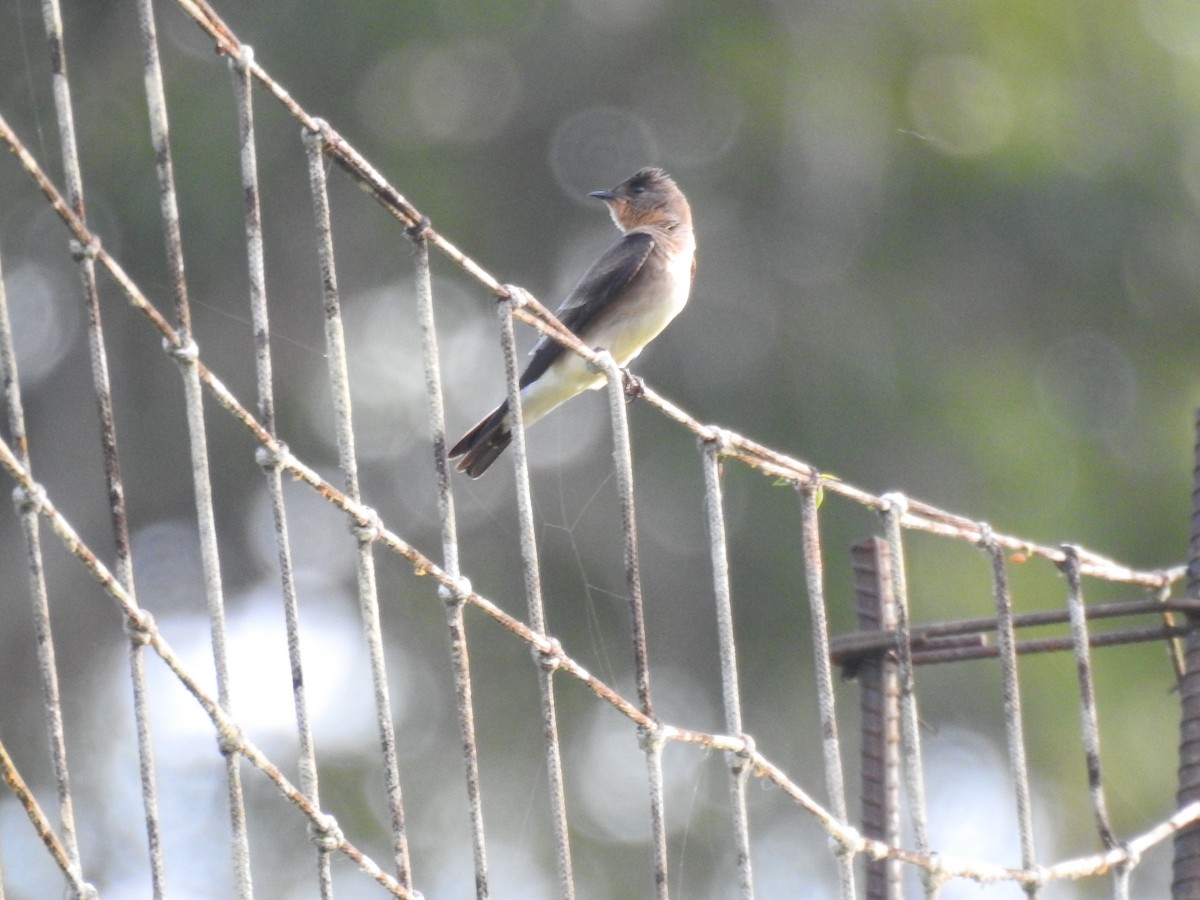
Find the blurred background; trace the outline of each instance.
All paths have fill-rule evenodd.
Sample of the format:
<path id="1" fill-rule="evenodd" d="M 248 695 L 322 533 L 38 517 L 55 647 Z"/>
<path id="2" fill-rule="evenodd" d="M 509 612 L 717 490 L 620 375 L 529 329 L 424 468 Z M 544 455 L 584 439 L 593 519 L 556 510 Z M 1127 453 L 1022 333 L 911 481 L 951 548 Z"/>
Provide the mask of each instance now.
<path id="1" fill-rule="evenodd" d="M 215 3 L 216 10 L 308 112 L 326 118 L 447 237 L 502 281 L 523 285 L 552 308 L 615 234 L 602 206 L 585 196 L 653 163 L 672 172 L 694 207 L 700 261 L 690 306 L 633 368 L 698 418 L 745 434 L 875 493 L 896 489 L 1038 542 L 1072 541 L 1141 568 L 1180 564 L 1187 554 L 1200 265 L 1200 8 L 1179 0 L 1087 4 L 941 0 L 722 3 L 655 0 L 468 0 Z M 411 544 L 440 557 L 409 244 L 396 223 L 335 169 L 330 183 L 365 499 Z M 112 558 L 82 307 L 63 227 L 11 157 L 0 162 L 0 250 L 16 334 L 35 474 L 86 541 Z M 170 1 L 158 13 L 195 334 L 207 365 L 251 408 L 254 380 L 232 80 L 211 42 Z M 100 279 L 140 600 L 197 671 L 211 678 L 180 381 L 149 325 Z M 823 799 L 797 496 L 730 462 L 725 480 L 745 722 L 761 750 Z M 110 603 L 59 547 L 48 547 L 48 569 L 85 872 L 107 898 L 148 896 L 122 624 Z M 632 696 L 619 526 L 604 395 L 588 394 L 537 425 L 529 435 L 549 625 L 574 657 Z M 723 731 L 700 461 L 691 436 L 637 403 L 630 407 L 653 681 L 659 715 L 687 727 Z M 359 845 L 382 861 L 389 846 L 347 527 L 321 499 L 288 486 L 324 804 Z M 66 2 L 62 13 L 90 224 L 165 314 L 170 303 L 133 5 Z M 417 885 L 436 900 L 474 896 L 444 619 L 431 584 L 378 553 L 398 739 Z M 281 437 L 338 484 L 310 201 L 299 125 L 260 91 L 256 118 Z M 295 742 L 268 501 L 249 437 L 215 408 L 208 417 L 234 666 L 234 709 L 252 736 L 292 772 Z M 554 879 L 533 671 L 525 647 L 468 609 L 494 897 L 553 897 Z M 933 837 L 939 850 L 1016 865 L 1020 858 L 1004 751 L 999 668 L 991 661 L 920 672 Z M 629 723 L 564 678 L 559 699 L 580 897 L 647 897 L 651 881 L 644 765 Z M 1095 660 L 1110 811 L 1122 837 L 1157 823 L 1174 805 L 1178 700 L 1162 646 L 1100 650 Z M 152 662 L 168 883 L 175 898 L 231 895 L 221 766 L 207 720 Z M 1040 854 L 1046 861 L 1099 850 L 1087 802 L 1073 661 L 1045 655 L 1021 662 Z M 730 897 L 734 881 L 724 760 L 684 746 L 666 749 L 672 890 L 677 897 Z M 0 515 L 0 736 L 53 807 L 18 521 Z M 492 298 L 443 258 L 433 260 L 449 429 L 455 437 L 503 397 Z M 479 481 L 454 480 L 464 570 L 479 591 L 524 618 L 512 470 L 505 459 Z M 60 186 L 61 168 L 39 4 L 0 4 L 0 111 Z M 757 887 L 762 898 L 835 896 L 836 872 L 822 832 L 775 791 L 750 790 Z M 915 621 L 989 614 L 988 561 L 974 548 L 916 535 L 908 548 Z M 253 774 L 247 776 L 255 879 L 263 897 L 313 897 L 312 852 L 300 820 Z M 879 530 L 875 517 L 830 494 L 821 509 L 832 630 L 852 629 L 849 544 Z M 15 801 L 0 797 L 6 895 L 44 898 L 61 884 Z M 1011 565 L 1017 610 L 1062 606 L 1065 586 L 1050 564 Z M 1136 870 L 1135 897 L 1167 894 L 1170 844 Z M 849 780 L 857 779 L 856 687 L 839 685 Z M 1110 896 L 1106 880 L 1048 887 L 1047 899 Z M 379 895 L 340 861 L 339 896 Z M 964 884 L 942 896 L 1019 897 L 1019 889 Z M 1137 590 L 1087 583 L 1088 600 L 1133 599 Z"/>

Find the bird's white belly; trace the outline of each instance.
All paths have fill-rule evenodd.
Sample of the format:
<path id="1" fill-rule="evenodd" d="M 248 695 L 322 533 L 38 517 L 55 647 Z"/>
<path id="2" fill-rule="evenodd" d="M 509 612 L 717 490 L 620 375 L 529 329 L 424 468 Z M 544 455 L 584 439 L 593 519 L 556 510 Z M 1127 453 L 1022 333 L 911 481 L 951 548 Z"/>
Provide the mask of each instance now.
<path id="1" fill-rule="evenodd" d="M 674 254 L 663 277 L 655 283 L 642 284 L 621 302 L 622 314 L 615 317 L 601 328 L 588 333 L 584 339 L 589 346 L 607 348 L 620 365 L 626 365 L 678 315 L 686 305 L 690 290 L 694 248 L 694 242 L 686 251 Z"/>

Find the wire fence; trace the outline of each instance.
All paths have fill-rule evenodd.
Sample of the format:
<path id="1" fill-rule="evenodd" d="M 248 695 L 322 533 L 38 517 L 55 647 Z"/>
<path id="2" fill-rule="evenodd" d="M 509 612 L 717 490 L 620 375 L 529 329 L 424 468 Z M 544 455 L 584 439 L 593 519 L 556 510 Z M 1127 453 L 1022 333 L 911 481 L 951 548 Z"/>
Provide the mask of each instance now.
<path id="1" fill-rule="evenodd" d="M 24 546 L 56 809 L 46 813 L 21 767 L 0 743 L 0 769 L 72 897 L 99 896 L 80 849 L 42 541 L 48 530 L 114 604 L 124 621 L 138 762 L 143 839 L 152 896 L 171 897 L 146 666 L 165 665 L 207 717 L 223 758 L 233 894 L 253 897 L 256 836 L 247 795 L 268 784 L 307 825 L 315 859 L 309 893 L 334 897 L 335 875 L 351 895 L 364 878 L 396 897 L 419 897 L 430 877 L 413 864 L 391 685 L 377 571 L 383 556 L 404 561 L 442 606 L 449 647 L 475 897 L 491 896 L 495 860 L 490 858 L 466 611 L 481 613 L 529 649 L 536 678 L 548 806 L 533 813 L 548 822 L 558 897 L 582 895 L 558 709 L 568 681 L 623 716 L 644 754 L 650 874 L 640 896 L 668 897 L 673 863 L 663 750 L 680 744 L 693 754 L 720 753 L 727 764 L 728 802 L 716 852 L 730 859 L 737 897 L 782 896 L 756 882 L 754 862 L 769 852 L 757 843 L 749 785 L 766 785 L 827 835 L 840 897 L 899 897 L 906 872 L 916 872 L 926 898 L 956 880 L 1017 885 L 1030 898 L 1059 881 L 1110 878 L 1113 896 L 1130 897 L 1130 877 L 1146 853 L 1200 819 L 1200 807 L 1184 779 L 1177 808 L 1134 836 L 1119 835 L 1108 812 L 1091 653 L 1096 646 L 1139 640 L 1165 641 L 1188 707 L 1187 673 L 1198 671 L 1179 646 L 1200 606 L 1176 594 L 1186 569 L 1134 570 L 1080 547 L 1040 545 L 900 494 L 875 495 L 738 434 L 697 420 L 646 384 L 632 382 L 607 353 L 581 345 L 527 290 L 500 282 L 460 250 L 328 124 L 303 110 L 203 0 L 175 0 L 178 7 L 206 32 L 232 71 L 238 126 L 257 392 L 253 411 L 210 368 L 193 332 L 155 16 L 150 0 L 138 0 L 148 108 L 174 312 L 167 316 L 126 272 L 86 217 L 59 3 L 43 3 L 65 183 L 60 189 L 1 116 L 0 137 L 64 225 L 82 288 L 109 506 L 112 554 L 83 539 L 62 511 L 56 488 L 35 478 L 36 449 L 27 438 L 14 335 L 0 279 L 0 360 L 4 374 L 7 438 L 0 443 L 0 464 L 13 482 Z M 527 451 L 518 421 L 512 449 L 526 613 L 522 619 L 471 587 L 459 557 L 454 488 L 448 462 L 431 252 L 435 250 L 494 295 L 510 408 L 519 414 L 515 320 L 528 323 L 606 373 L 635 679 L 630 696 L 591 672 L 558 640 L 546 616 Z M 371 195 L 415 249 L 415 279 L 441 554 L 418 548 L 369 506 L 360 481 L 345 332 L 327 176 L 330 161 Z M 103 318 L 102 284 L 115 286 L 174 360 L 181 374 L 215 690 L 173 648 L 137 597 Z M 703 486 L 718 644 L 724 731 L 706 731 L 660 717 L 652 693 L 652 663 L 644 618 L 628 406 L 634 397 L 695 437 Z M 322 794 L 300 627 L 302 608 L 284 476 L 335 507 L 353 529 L 354 570 L 387 813 L 386 859 L 369 855 L 363 838 L 334 819 Z M 796 532 L 779 540 L 798 546 L 810 619 L 823 777 L 819 786 L 783 763 L 787 749 L 759 745 L 744 721 L 723 491 L 731 463 L 795 490 Z M 256 88 L 278 103 L 300 124 L 316 228 L 325 346 L 341 483 L 336 484 L 287 448 L 276 414 L 255 129 Z M 235 701 L 205 408 L 219 409 L 251 437 L 269 498 L 296 722 L 294 776 L 254 741 L 255 721 L 234 715 Z M 986 657 L 999 659 L 1006 758 L 1019 844 L 1019 862 L 952 857 L 940 851 L 930 831 L 916 672 L 921 665 Z M 1050 861 L 1038 851 L 1034 826 L 1038 804 L 1030 773 L 1018 657 L 1058 649 L 1073 652 L 1078 686 L 1081 752 L 1098 851 Z M 915 532 L 957 542 L 982 554 L 988 566 L 995 617 L 916 625 L 912 616 L 905 550 Z M 854 549 L 859 631 L 833 636 L 828 622 L 822 522 L 835 503 L 877 512 L 883 535 Z M 1062 608 L 1016 614 L 1007 572 L 1012 559 L 1048 561 L 1065 576 Z M 845 714 L 839 717 L 835 668 L 858 678 L 861 703 L 861 788 L 848 785 Z M 1085 606 L 1083 589 L 1090 579 L 1141 591 L 1146 599 Z M 1136 614 L 1162 620 L 1144 628 L 1097 632 L 1093 623 Z M 1067 623 L 1066 637 L 1017 640 L 1018 628 Z M 1176 860 L 1178 897 L 1200 881 Z M 0 885 L 22 863 L 0 850 Z M 811 896 L 802 873 L 786 896 Z M 864 807 L 859 824 L 849 810 L 856 795 Z M 351 881 L 340 861 L 351 862 L 361 877 Z"/>

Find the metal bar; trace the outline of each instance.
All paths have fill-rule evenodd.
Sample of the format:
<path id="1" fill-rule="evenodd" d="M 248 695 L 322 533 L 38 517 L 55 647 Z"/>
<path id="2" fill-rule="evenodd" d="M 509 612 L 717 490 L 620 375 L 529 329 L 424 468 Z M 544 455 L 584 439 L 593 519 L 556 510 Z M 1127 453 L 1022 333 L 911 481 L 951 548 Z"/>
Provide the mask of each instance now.
<path id="1" fill-rule="evenodd" d="M 1180 689 L 1181 705 L 1177 807 L 1181 809 L 1200 799 L 1200 629 L 1193 628 L 1185 639 L 1185 667 Z M 1172 897 L 1176 900 L 1193 900 L 1200 897 L 1200 826 L 1192 822 L 1176 834 L 1174 847 Z M 1194 451 L 1188 565 L 1188 597 L 1200 601 L 1200 406 L 1194 412 Z M 1188 618 L 1193 627 L 1200 621 L 1200 613 L 1190 612 Z"/>
<path id="2" fill-rule="evenodd" d="M 862 826 L 864 835 L 892 846 L 900 844 L 900 777 L 898 677 L 894 660 L 885 653 L 862 659 L 857 672 L 859 683 L 862 738 L 861 758 Z M 860 628 L 893 632 L 896 624 L 895 604 L 891 592 L 887 543 L 876 536 L 853 544 L 852 551 L 857 620 Z M 872 859 L 866 859 L 866 900 L 901 900 L 900 866 L 895 859 Z"/>
<path id="3" fill-rule="evenodd" d="M 1103 647 L 1166 640 L 1189 634 L 1196 629 L 1192 625 L 1178 625 L 1171 627 L 1158 625 L 1141 628 L 1088 634 L 1087 639 L 1089 647 Z M 913 650 L 913 660 L 915 665 L 948 663 L 998 657 L 1001 649 L 996 645 L 974 645 L 941 649 Z M 1015 650 L 1018 655 L 1067 651 L 1075 648 L 1074 639 L 1070 637 L 1043 638 L 1016 641 Z"/>
<path id="4" fill-rule="evenodd" d="M 1150 599 L 1090 605 L 1085 608 L 1087 620 L 1156 614 L 1166 611 L 1178 611 L 1190 614 L 1200 614 L 1200 600 L 1184 598 L 1161 600 Z M 912 626 L 910 639 L 915 652 L 944 637 L 992 632 L 998 629 L 998 621 L 994 616 Z M 832 652 L 835 662 L 842 664 L 851 663 L 856 655 L 869 655 L 895 647 L 895 634 L 864 631 L 836 636 L 831 639 Z M 1012 620 L 1014 628 L 1035 627 L 1069 622 L 1071 616 L 1066 608 L 1059 608 L 1023 613 L 1015 613 Z M 1171 633 L 1184 633 L 1185 627 Z"/>

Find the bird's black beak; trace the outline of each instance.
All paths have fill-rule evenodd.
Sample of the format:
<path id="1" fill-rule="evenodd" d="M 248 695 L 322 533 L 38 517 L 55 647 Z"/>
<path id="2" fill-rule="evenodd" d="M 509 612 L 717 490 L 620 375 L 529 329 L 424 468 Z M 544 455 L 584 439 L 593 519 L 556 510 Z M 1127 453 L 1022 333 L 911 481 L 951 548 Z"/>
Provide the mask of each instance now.
<path id="1" fill-rule="evenodd" d="M 589 193 L 588 196 L 608 201 L 616 199 L 616 195 L 610 190 L 597 190 Z"/>

